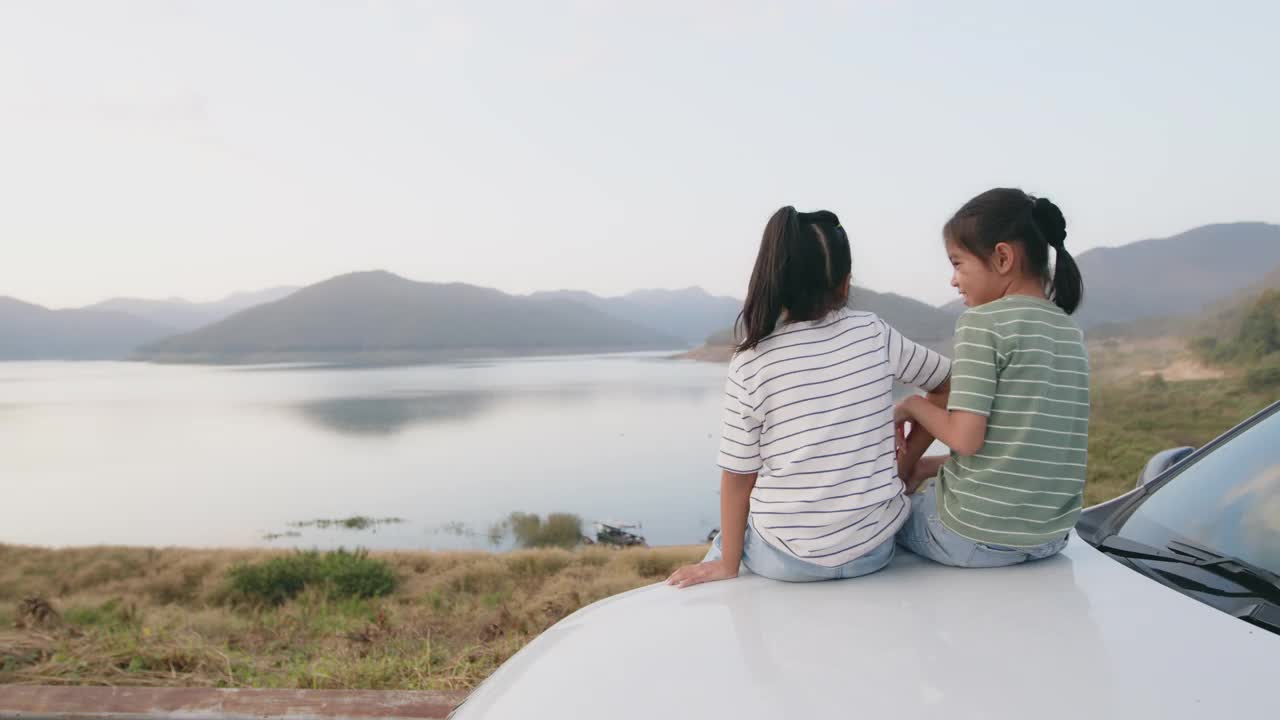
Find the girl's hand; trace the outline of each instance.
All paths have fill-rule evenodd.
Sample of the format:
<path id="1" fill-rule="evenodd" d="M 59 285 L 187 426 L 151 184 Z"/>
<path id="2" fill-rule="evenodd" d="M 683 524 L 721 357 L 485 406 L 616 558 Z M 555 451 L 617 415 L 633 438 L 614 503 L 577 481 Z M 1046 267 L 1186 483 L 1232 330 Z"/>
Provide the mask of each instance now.
<path id="1" fill-rule="evenodd" d="M 904 453 L 900 453 L 898 457 L 898 475 L 905 487 L 905 494 L 909 495 L 913 494 L 918 484 L 915 479 L 917 463 L 908 464 Z"/>
<path id="2" fill-rule="evenodd" d="M 682 588 L 703 583 L 734 578 L 738 576 L 738 568 L 737 563 L 731 566 L 722 559 L 684 566 L 679 568 L 667 578 L 666 584 Z"/>
<path id="3" fill-rule="evenodd" d="M 904 494 L 909 496 L 915 494 L 920 488 L 926 476 L 918 471 L 918 465 L 908 469 L 905 474 L 900 475 L 904 480 Z"/>
<path id="4" fill-rule="evenodd" d="M 915 397 L 914 395 L 904 399 L 895 406 L 894 413 L 894 421 L 896 426 L 901 426 L 902 424 L 914 420 L 908 409 L 909 404 Z"/>

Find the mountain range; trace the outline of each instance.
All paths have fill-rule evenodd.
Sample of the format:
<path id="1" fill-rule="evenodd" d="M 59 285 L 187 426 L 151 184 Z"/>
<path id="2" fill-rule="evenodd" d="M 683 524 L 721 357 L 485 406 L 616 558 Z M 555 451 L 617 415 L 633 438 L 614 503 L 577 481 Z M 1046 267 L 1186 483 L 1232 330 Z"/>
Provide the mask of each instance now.
<path id="1" fill-rule="evenodd" d="M 0 360 L 36 360 L 59 359 L 96 360 L 123 358 L 139 346 L 173 333 L 173 329 L 133 315 L 109 310 L 81 309 L 53 310 L 9 297 L 0 297 Z"/>
<path id="2" fill-rule="evenodd" d="M 1176 337 L 1189 338 L 1212 337 L 1223 340 L 1233 337 L 1238 333 L 1246 315 L 1261 295 L 1271 290 L 1280 289 L 1280 267 L 1260 279 L 1203 307 L 1200 311 L 1178 315 L 1165 315 L 1118 323 L 1105 323 L 1094 326 L 1091 330 L 1091 336 L 1097 338 L 1149 337 Z"/>
<path id="3" fill-rule="evenodd" d="M 679 290 L 642 290 L 615 298 L 576 291 L 541 292 L 524 296 L 468 285 L 417 282 L 382 271 L 347 274 L 299 289 L 287 286 L 233 295 L 213 303 L 117 298 L 79 309 L 53 310 L 0 295 L 0 360 L 83 359 L 137 359 L 177 362 L 253 362 L 282 360 L 356 362 L 403 362 L 469 356 L 688 348 L 706 339 L 711 346 L 729 347 L 740 301 L 694 288 Z M 1077 258 L 1085 279 L 1086 295 L 1076 319 L 1095 336 L 1152 334 L 1203 335 L 1232 323 L 1243 299 L 1280 285 L 1280 226 L 1263 223 L 1234 223 L 1203 226 L 1174 236 L 1082 252 Z M 878 313 L 905 334 L 934 347 L 946 346 L 961 306 L 954 302 L 939 308 L 899 295 L 855 288 L 850 305 Z"/>
<path id="4" fill-rule="evenodd" d="M 447 284 L 416 282 L 382 270 L 343 275 L 303 288 L 278 301 L 253 307 L 204 328 L 144 346 L 134 356 L 139 359 L 164 362 L 236 362 L 324 361 L 346 363 L 392 363 L 485 356 L 666 349 L 682 348 L 685 344 L 681 339 L 602 312 L 582 303 L 555 297 L 537 298 L 514 296 L 491 289 L 457 283 Z"/>
<path id="5" fill-rule="evenodd" d="M 534 293 L 531 297 L 538 299 L 556 299 L 573 301 L 607 314 L 680 339 L 687 345 L 699 344 L 713 331 L 731 324 L 741 309 L 743 300 L 721 296 L 713 296 L 702 289 L 694 287 L 680 290 L 639 290 L 620 297 L 600 297 L 583 291 L 558 291 Z"/>
<path id="6" fill-rule="evenodd" d="M 955 316 L 941 309 L 895 293 L 880 293 L 864 288 L 854 287 L 847 304 L 851 308 L 875 313 L 891 325 L 919 342 L 931 343 L 949 340 L 954 333 Z M 705 339 L 706 344 L 712 346 L 726 346 L 734 344 L 733 325 L 721 326 L 721 328 Z"/>
<path id="7" fill-rule="evenodd" d="M 291 286 L 281 286 L 253 292 L 239 292 L 213 302 L 194 302 L 179 298 L 156 300 L 120 297 L 111 299 L 88 306 L 85 310 L 102 310 L 129 314 L 171 329 L 172 333 L 190 331 L 216 322 L 247 308 L 281 299 L 299 288 Z"/>

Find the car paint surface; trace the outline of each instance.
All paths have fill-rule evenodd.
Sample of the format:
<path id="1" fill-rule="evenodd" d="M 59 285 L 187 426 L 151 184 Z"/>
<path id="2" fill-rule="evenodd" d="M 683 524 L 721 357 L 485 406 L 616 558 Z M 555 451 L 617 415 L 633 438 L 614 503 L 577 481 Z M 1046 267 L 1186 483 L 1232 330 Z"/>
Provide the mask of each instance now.
<path id="1" fill-rule="evenodd" d="M 662 718 L 879 718 L 1151 718 L 1280 717 L 1280 688 L 1274 683 L 1280 662 L 1280 636 L 1233 618 L 1132 571 L 1075 537 L 1061 556 L 1021 566 L 984 570 L 956 569 L 928 563 L 901 550 L 887 570 L 859 579 L 791 585 L 749 575 L 681 590 L 658 584 L 594 603 L 555 625 L 510 659 L 457 710 L 456 718 L 635 720 Z"/>

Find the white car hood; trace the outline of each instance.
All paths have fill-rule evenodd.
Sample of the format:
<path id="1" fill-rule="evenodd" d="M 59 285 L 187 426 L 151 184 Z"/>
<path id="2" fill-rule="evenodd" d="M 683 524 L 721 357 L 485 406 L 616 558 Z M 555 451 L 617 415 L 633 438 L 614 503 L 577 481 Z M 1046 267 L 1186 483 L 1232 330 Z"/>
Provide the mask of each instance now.
<path id="1" fill-rule="evenodd" d="M 1280 716 L 1280 690 L 1273 685 L 1280 662 L 1280 637 L 1244 623 L 1144 577 L 1074 538 L 1062 556 L 1019 567 L 987 570 L 951 569 L 900 552 L 890 567 L 874 576 L 835 582 L 787 584 L 752 576 L 680 590 L 659 584 L 597 602 L 553 626 L 506 663 L 459 708 L 456 718 L 588 720 L 862 718 L 910 719 L 921 718 L 1199 718 Z"/>

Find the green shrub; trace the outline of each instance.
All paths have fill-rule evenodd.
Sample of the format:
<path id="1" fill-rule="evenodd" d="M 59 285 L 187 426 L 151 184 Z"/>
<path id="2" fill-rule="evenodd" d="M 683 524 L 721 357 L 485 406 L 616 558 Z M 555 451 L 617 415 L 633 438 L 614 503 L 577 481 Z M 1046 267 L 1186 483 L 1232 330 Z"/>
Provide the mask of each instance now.
<path id="1" fill-rule="evenodd" d="M 1280 352 L 1280 291 L 1274 290 L 1262 294 L 1248 308 L 1237 330 L 1228 337 L 1220 340 L 1213 337 L 1198 338 L 1190 342 L 1190 347 L 1195 355 L 1203 361 L 1225 363 L 1237 362 L 1248 363 L 1259 360 L 1272 353 Z"/>
<path id="2" fill-rule="evenodd" d="M 232 568 L 228 573 L 228 586 L 235 598 L 277 605 L 297 595 L 314 576 L 314 569 L 316 565 L 314 553 L 301 553 L 288 557 L 274 558 L 261 563 L 240 565 Z"/>
<path id="3" fill-rule="evenodd" d="M 111 599 L 99 605 L 87 606 L 77 606 L 69 608 L 63 613 L 63 618 L 71 625 L 83 627 L 98 627 L 109 628 L 136 624 L 138 620 L 138 614 L 136 606 L 125 604 L 119 599 Z"/>
<path id="4" fill-rule="evenodd" d="M 1280 350 L 1280 291 L 1269 291 L 1261 296 L 1245 317 L 1236 341 L 1241 355 L 1257 358 Z"/>
<path id="5" fill-rule="evenodd" d="M 513 512 L 504 525 L 514 534 L 517 545 L 524 548 L 553 547 L 570 548 L 580 544 L 582 536 L 582 520 L 576 515 L 565 513 L 550 513 L 545 521 L 536 514 Z"/>
<path id="6" fill-rule="evenodd" d="M 1208 363 L 1218 362 L 1222 359 L 1218 339 L 1215 337 L 1207 336 L 1193 339 L 1189 343 L 1189 347 L 1195 356 L 1203 362 Z"/>
<path id="7" fill-rule="evenodd" d="M 367 598 L 386 595 L 392 592 L 396 585 L 396 578 L 388 563 L 368 557 L 366 550 L 350 552 L 340 549 L 324 553 L 312 550 L 274 558 L 258 563 L 243 564 L 233 567 L 228 574 L 228 589 L 233 599 L 251 602 L 279 605 L 294 597 L 307 587 L 321 587 L 331 598 Z"/>
<path id="8" fill-rule="evenodd" d="M 1250 369 L 1246 376 L 1246 386 L 1253 391 L 1260 391 L 1280 386 L 1280 363 L 1273 363 Z"/>

